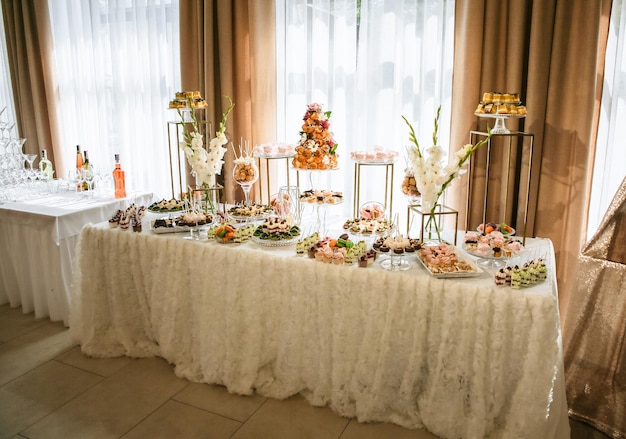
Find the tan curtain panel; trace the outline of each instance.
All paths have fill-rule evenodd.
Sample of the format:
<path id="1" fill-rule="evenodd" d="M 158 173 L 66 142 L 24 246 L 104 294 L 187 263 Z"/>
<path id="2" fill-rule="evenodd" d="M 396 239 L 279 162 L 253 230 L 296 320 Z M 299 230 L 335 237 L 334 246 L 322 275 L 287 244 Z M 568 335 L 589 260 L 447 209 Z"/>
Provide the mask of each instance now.
<path id="1" fill-rule="evenodd" d="M 200 90 L 208 102 L 208 113 L 216 127 L 228 103 L 224 96 L 229 95 L 236 104 L 226 127 L 227 136 L 237 148 L 242 139 L 253 145 L 276 140 L 276 94 L 275 13 L 274 2 L 269 0 L 181 0 L 180 9 L 182 86 L 184 90 Z M 243 199 L 243 193 L 232 178 L 233 154 L 229 147 L 220 181 L 225 187 L 225 199 L 229 202 Z M 257 195 L 251 194 L 253 201 Z"/>
<path id="2" fill-rule="evenodd" d="M 451 141 L 452 151 L 468 141 L 470 129 L 485 130 L 485 122 L 472 114 L 484 91 L 518 92 L 528 111 L 527 117 L 519 122 L 519 129 L 534 134 L 534 146 L 530 184 L 529 235 L 551 238 L 555 246 L 561 311 L 566 309 L 568 294 L 573 284 L 576 259 L 584 239 L 585 222 L 600 100 L 604 52 L 608 27 L 611 1 L 527 0 L 456 0 L 455 52 Z M 522 175 L 522 188 L 526 186 L 527 164 L 514 156 L 515 170 L 505 163 L 507 156 L 496 152 L 491 160 L 489 185 L 495 187 L 496 198 L 505 174 L 517 172 Z M 466 180 L 459 185 L 461 189 L 450 202 L 465 218 Z M 506 124 L 513 131 L 518 129 L 517 121 Z M 469 218 L 469 225 L 481 222 L 478 217 Z M 477 170 L 476 178 L 484 178 L 484 171 Z M 480 202 L 473 197 L 470 203 Z M 476 158 L 478 164 L 481 158 L 480 153 Z"/>
<path id="3" fill-rule="evenodd" d="M 54 153 L 59 144 L 57 117 L 54 108 L 54 97 L 55 83 L 52 67 L 53 42 L 51 33 L 47 0 L 24 0 L 20 1 L 2 0 L 2 4 L 10 70 L 17 119 L 16 123 L 21 136 L 27 139 L 24 146 L 24 152 L 40 154 L 42 149 L 46 149 L 49 159 L 54 163 Z M 57 169 L 56 178 L 63 175 L 64 169 Z"/>

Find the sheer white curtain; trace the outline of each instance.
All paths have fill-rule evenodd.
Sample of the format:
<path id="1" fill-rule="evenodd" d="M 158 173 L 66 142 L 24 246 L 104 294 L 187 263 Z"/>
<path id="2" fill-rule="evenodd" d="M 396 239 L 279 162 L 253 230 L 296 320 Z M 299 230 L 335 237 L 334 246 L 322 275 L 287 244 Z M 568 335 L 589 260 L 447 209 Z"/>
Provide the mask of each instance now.
<path id="1" fill-rule="evenodd" d="M 626 118 L 626 0 L 613 0 L 605 64 L 605 70 L 598 136 L 595 159 L 590 206 L 588 220 L 587 239 L 591 238 L 597 229 L 610 203 L 626 174 Z"/>
<path id="2" fill-rule="evenodd" d="M 395 166 L 393 209 L 403 219 L 406 215 L 406 202 L 400 190 L 404 167 L 405 147 L 408 143 L 408 131 L 400 115 L 412 121 L 421 142 L 426 145 L 431 143 L 434 117 L 438 106 L 443 106 L 439 140 L 442 145 L 448 145 L 453 54 L 454 0 L 277 0 L 279 134 L 282 140 L 293 143 L 297 141 L 307 103 L 317 102 L 332 111 L 331 128 L 339 145 L 340 169 L 327 179 L 334 187 L 328 189 L 344 191 L 346 201 L 352 198 L 354 170 L 349 151 L 371 149 L 377 145 L 400 152 L 400 157 Z M 361 201 L 383 201 L 384 174 L 374 169 L 364 170 L 361 197 Z M 345 202 L 343 215 L 350 215 L 352 204 Z"/>
<path id="3" fill-rule="evenodd" d="M 11 82 L 10 72 L 7 53 L 6 38 L 2 12 L 2 8 L 0 8 L 0 110 L 5 109 L 0 116 L 0 120 L 11 123 L 16 122 L 15 110 Z M 17 136 L 16 131 L 13 131 L 13 135 Z"/>
<path id="4" fill-rule="evenodd" d="M 180 88 L 179 9 L 177 0 L 50 0 L 49 4 L 54 42 L 58 83 L 58 104 L 61 117 L 61 134 L 64 147 L 63 154 L 56 154 L 63 162 L 63 170 L 72 169 L 75 159 L 75 145 L 80 144 L 82 148 L 89 151 L 90 163 L 104 172 L 110 172 L 114 166 L 114 153 L 120 153 L 122 165 L 126 172 L 129 189 L 153 191 L 158 197 L 169 197 L 170 192 L 167 120 L 175 120 L 175 111 L 167 109 L 169 101 Z"/>

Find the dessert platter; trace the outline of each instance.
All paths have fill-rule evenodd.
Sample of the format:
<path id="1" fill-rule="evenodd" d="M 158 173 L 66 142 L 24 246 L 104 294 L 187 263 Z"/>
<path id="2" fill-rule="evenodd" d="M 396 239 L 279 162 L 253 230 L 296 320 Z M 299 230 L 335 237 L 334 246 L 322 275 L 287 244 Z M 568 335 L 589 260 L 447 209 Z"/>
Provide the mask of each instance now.
<path id="1" fill-rule="evenodd" d="M 281 143 L 268 143 L 266 144 L 256 145 L 253 150 L 253 155 L 260 158 L 269 159 L 290 158 L 295 155 L 295 149 L 294 145 L 292 145 Z"/>
<path id="2" fill-rule="evenodd" d="M 373 150 L 359 151 L 353 151 L 350 155 L 351 159 L 360 164 L 389 164 L 394 163 L 397 158 L 399 154 L 397 151 L 386 149 L 381 146 L 374 146 Z"/>
<path id="3" fill-rule="evenodd" d="M 108 221 L 110 228 L 119 228 L 121 230 L 131 230 L 135 232 L 142 232 L 142 220 L 145 214 L 146 208 L 145 206 L 136 206 L 133 202 L 129 207 L 124 210 L 118 209 L 116 212 Z"/>
<path id="4" fill-rule="evenodd" d="M 346 220 L 343 225 L 343 229 L 347 230 L 350 233 L 356 235 L 368 235 L 387 234 L 393 227 L 393 223 L 389 220 L 385 218 L 376 219 L 358 218 Z"/>
<path id="5" fill-rule="evenodd" d="M 402 235 L 378 237 L 373 244 L 373 250 L 377 253 L 381 255 L 389 256 L 389 258 L 380 262 L 382 268 L 393 271 L 399 271 L 411 269 L 411 263 L 403 257 L 407 255 L 413 254 L 421 248 L 421 241 L 409 238 Z"/>
<path id="6" fill-rule="evenodd" d="M 418 260 L 431 275 L 438 278 L 473 277 L 479 276 L 484 272 L 481 268 L 469 258 L 460 252 L 454 245 L 448 244 L 442 244 L 433 246 L 422 246 L 418 251 Z"/>
<path id="7" fill-rule="evenodd" d="M 422 244 L 420 240 L 406 237 L 402 235 L 393 236 L 379 237 L 374 241 L 372 246 L 374 251 L 384 255 L 389 255 L 393 254 L 403 256 L 401 255 L 413 254 L 421 248 Z"/>
<path id="8" fill-rule="evenodd" d="M 229 208 L 227 212 L 230 217 L 235 220 L 239 221 L 254 220 L 258 220 L 263 219 L 272 214 L 273 211 L 271 206 L 257 203 L 253 203 L 248 205 L 244 204 L 237 205 Z"/>
<path id="9" fill-rule="evenodd" d="M 496 122 L 494 126 L 490 131 L 494 134 L 509 134 L 511 131 L 506 128 L 505 119 L 510 118 L 524 118 L 527 114 L 527 108 L 520 102 L 519 93 L 484 92 L 482 100 L 477 106 L 474 113 L 476 116 L 486 118 L 495 118 Z"/>
<path id="10" fill-rule="evenodd" d="M 341 204 L 343 201 L 343 193 L 335 191 L 310 189 L 302 192 L 299 196 L 300 201 L 311 204 Z"/>
<path id="11" fill-rule="evenodd" d="M 505 263 L 497 261 L 509 259 L 519 254 L 524 250 L 521 242 L 511 236 L 506 236 L 500 231 L 494 230 L 488 233 L 483 233 L 476 231 L 469 231 L 464 235 L 463 249 L 471 255 L 479 258 L 478 264 L 487 268 L 499 268 Z"/>
<path id="12" fill-rule="evenodd" d="M 174 99 L 169 102 L 169 108 L 174 109 L 203 109 L 208 107 L 206 100 L 202 98 L 199 91 L 186 91 L 184 92 L 176 92 Z"/>
<path id="13" fill-rule="evenodd" d="M 263 222 L 263 223 L 255 228 L 252 238 L 252 241 L 264 246 L 284 246 L 296 243 L 301 232 L 299 226 L 295 225 L 292 220 L 287 218 L 273 217 L 268 217 Z"/>
<path id="14" fill-rule="evenodd" d="M 479 116 L 499 115 L 506 116 L 513 116 L 524 117 L 527 113 L 526 107 L 522 104 L 518 93 L 485 92 L 480 103 L 477 106 L 474 113 Z"/>
<path id="15" fill-rule="evenodd" d="M 185 232 L 201 227 L 209 225 L 213 222 L 213 216 L 209 213 L 194 211 L 187 211 L 176 217 L 167 217 L 156 219 L 150 222 L 152 232 L 156 234 L 163 234 Z"/>
<path id="16" fill-rule="evenodd" d="M 350 233 L 358 235 L 375 235 L 373 234 L 384 235 L 391 231 L 394 226 L 393 222 L 385 217 L 385 209 L 381 202 L 367 202 L 362 205 L 359 210 L 359 217 L 357 218 L 346 220 L 342 227 Z"/>
<path id="17" fill-rule="evenodd" d="M 385 209 L 383 204 L 379 202 L 366 202 L 360 207 L 359 214 L 361 218 L 366 219 L 383 219 L 385 216 Z"/>
<path id="18" fill-rule="evenodd" d="M 539 282 L 544 281 L 547 277 L 547 267 L 543 258 L 538 258 L 527 262 L 521 266 L 509 266 L 499 269 L 494 278 L 496 286 L 509 286 L 513 289 L 518 289 L 531 286 Z"/>
<path id="19" fill-rule="evenodd" d="M 164 213 L 177 212 L 181 211 L 185 209 L 185 200 L 172 199 L 168 200 L 163 199 L 157 202 L 152 203 L 148 207 L 148 211 L 156 213 Z"/>

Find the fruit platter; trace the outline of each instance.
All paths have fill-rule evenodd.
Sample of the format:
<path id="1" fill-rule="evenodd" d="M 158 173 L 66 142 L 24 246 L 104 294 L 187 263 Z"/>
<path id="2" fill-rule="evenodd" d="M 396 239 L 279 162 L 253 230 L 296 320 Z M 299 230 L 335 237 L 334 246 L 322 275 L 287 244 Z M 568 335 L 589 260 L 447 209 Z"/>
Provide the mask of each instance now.
<path id="1" fill-rule="evenodd" d="M 148 206 L 148 211 L 156 213 L 165 213 L 178 212 L 184 210 L 185 206 L 185 201 L 183 200 L 172 199 L 168 200 L 162 199 L 161 201 L 155 202 Z"/>
<path id="2" fill-rule="evenodd" d="M 229 223 L 222 223 L 212 227 L 207 230 L 207 238 L 210 240 L 214 240 L 219 243 L 223 244 L 238 243 L 242 243 L 248 241 L 253 235 L 257 227 L 256 225 L 247 225 L 239 227 L 236 225 Z"/>
<path id="3" fill-rule="evenodd" d="M 264 220 L 262 224 L 256 227 L 253 234 L 253 241 L 265 246 L 279 246 L 288 245 L 296 242 L 301 232 L 299 226 L 294 224 L 292 220 L 286 218 L 274 217 L 269 217 Z"/>
<path id="4" fill-rule="evenodd" d="M 481 224 L 477 227 L 477 231 L 483 233 L 488 234 L 494 231 L 500 232 L 506 236 L 511 236 L 515 235 L 516 231 L 513 227 L 510 226 L 505 223 L 497 223 L 489 222 L 485 224 Z"/>
<path id="5" fill-rule="evenodd" d="M 357 263 L 363 258 L 367 263 L 367 244 L 363 240 L 356 242 L 352 241 L 347 233 L 342 234 L 338 238 L 328 237 L 321 239 L 316 231 L 314 234 L 299 241 L 296 245 L 296 253 L 302 255 L 306 253 L 308 257 L 317 261 L 327 263 L 331 263 L 337 265 L 341 265 L 345 264 L 350 265 Z M 372 262 L 376 256 L 372 255 Z"/>

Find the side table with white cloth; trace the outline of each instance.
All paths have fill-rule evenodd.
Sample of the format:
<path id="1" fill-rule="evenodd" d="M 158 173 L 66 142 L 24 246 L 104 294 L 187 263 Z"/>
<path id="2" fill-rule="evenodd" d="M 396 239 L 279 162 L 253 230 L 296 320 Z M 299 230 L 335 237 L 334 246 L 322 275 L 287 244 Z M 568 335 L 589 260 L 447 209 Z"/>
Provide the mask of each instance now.
<path id="1" fill-rule="evenodd" d="M 21 306 L 26 314 L 34 311 L 36 317 L 49 317 L 54 321 L 63 321 L 65 325 L 69 325 L 69 303 L 72 267 L 75 247 L 81 230 L 85 224 L 106 222 L 118 209 L 124 208 L 131 203 L 147 205 L 152 201 L 152 193 L 135 193 L 124 199 L 104 198 L 69 192 L 65 192 L 20 202 L 13 202 L 0 205 L 0 304 L 8 303 L 13 307 Z M 91 261 L 97 265 L 99 258 Z"/>
<path id="2" fill-rule="evenodd" d="M 85 354 L 97 357 L 162 357 L 175 366 L 175 374 L 193 381 L 225 385 L 230 392 L 284 398 L 300 393 L 316 406 L 327 405 L 339 414 L 363 421 L 392 422 L 408 428 L 424 428 L 443 438 L 570 438 L 563 378 L 563 363 L 553 249 L 549 239 L 529 239 L 528 246 L 547 258 L 551 274 L 546 281 L 520 291 L 496 286 L 488 273 L 469 279 L 435 279 L 415 259 L 411 270 L 394 272 L 381 268 L 378 262 L 368 268 L 329 264 L 296 255 L 293 247 L 279 248 L 262 247 L 253 242 L 234 244 L 186 240 L 172 234 L 133 233 L 99 225 L 84 227 L 79 244 L 80 259 L 72 295 L 70 330 Z M 90 263 L 95 258 L 104 258 L 101 264 Z"/>

